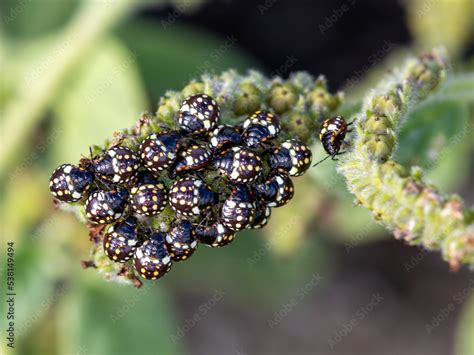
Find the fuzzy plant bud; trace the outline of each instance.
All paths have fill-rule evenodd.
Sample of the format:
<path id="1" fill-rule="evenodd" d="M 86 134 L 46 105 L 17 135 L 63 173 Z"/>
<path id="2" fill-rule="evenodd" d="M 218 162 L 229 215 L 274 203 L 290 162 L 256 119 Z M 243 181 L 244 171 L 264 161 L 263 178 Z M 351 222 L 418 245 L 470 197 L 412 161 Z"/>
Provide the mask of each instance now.
<path id="1" fill-rule="evenodd" d="M 297 138 L 309 144 L 311 144 L 314 138 L 314 134 L 316 127 L 314 118 L 311 115 L 297 112 L 293 112 L 288 115 L 287 119 L 283 121 L 283 130 L 289 133 L 292 137 Z"/>
<path id="2" fill-rule="evenodd" d="M 292 85 L 288 83 L 282 84 L 275 84 L 271 89 L 268 98 L 268 103 L 271 108 L 277 113 L 281 114 L 288 111 L 294 106 L 297 101 L 298 97 L 297 93 L 295 89 Z"/>
<path id="3" fill-rule="evenodd" d="M 185 86 L 181 92 L 183 96 L 183 97 L 187 97 L 204 92 L 205 91 L 205 87 L 204 83 L 200 82 L 193 82 Z"/>
<path id="4" fill-rule="evenodd" d="M 370 157 L 370 159 L 376 160 L 380 162 L 386 162 L 389 158 L 392 152 L 395 143 L 393 135 L 370 135 L 368 140 L 366 141 L 365 146 Z"/>
<path id="5" fill-rule="evenodd" d="M 169 124 L 171 125 L 173 123 L 174 117 L 177 111 L 175 100 L 169 99 L 170 98 L 165 98 L 161 100 L 156 113 L 156 118 L 157 116 L 158 121 L 164 124 Z"/>
<path id="6" fill-rule="evenodd" d="M 261 105 L 262 100 L 261 93 L 257 86 L 249 82 L 244 82 L 239 85 L 240 91 L 238 92 L 234 101 L 233 108 L 234 113 L 239 116 L 242 115 L 248 115 L 253 113 L 259 110 Z"/>
<path id="7" fill-rule="evenodd" d="M 392 121 L 386 117 L 378 115 L 370 115 L 364 123 L 364 127 L 365 131 L 371 134 L 377 135 L 381 135 L 388 134 L 392 131 L 393 127 L 392 126 Z"/>
<path id="8" fill-rule="evenodd" d="M 328 117 L 329 113 L 336 110 L 340 105 L 342 101 L 343 96 L 341 93 L 335 94 L 331 94 L 328 90 L 325 84 L 325 81 L 319 81 L 317 85 L 308 93 L 307 99 L 311 106 L 312 110 L 318 112 L 321 117 Z"/>

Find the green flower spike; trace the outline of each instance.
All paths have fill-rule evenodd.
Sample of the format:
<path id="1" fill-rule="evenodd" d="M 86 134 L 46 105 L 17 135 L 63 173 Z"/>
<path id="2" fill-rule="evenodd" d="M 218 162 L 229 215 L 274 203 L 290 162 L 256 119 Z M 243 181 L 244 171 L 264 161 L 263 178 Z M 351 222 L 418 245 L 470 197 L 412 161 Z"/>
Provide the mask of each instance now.
<path id="1" fill-rule="evenodd" d="M 338 167 L 338 172 L 344 175 L 349 189 L 356 197 L 359 204 L 369 209 L 377 220 L 394 232 L 395 237 L 413 245 L 420 245 L 431 250 L 440 250 L 444 259 L 450 263 L 451 268 L 456 271 L 461 263 L 474 266 L 474 234 L 473 211 L 465 208 L 457 195 L 447 196 L 441 193 L 434 187 L 423 181 L 422 170 L 413 167 L 411 171 L 391 160 L 396 146 L 396 133 L 406 117 L 411 106 L 423 99 L 440 85 L 444 77 L 446 66 L 446 61 L 441 51 L 437 50 L 407 62 L 404 68 L 395 77 L 384 84 L 367 98 L 361 112 L 357 116 L 355 137 L 351 143 L 353 148 L 342 160 Z"/>

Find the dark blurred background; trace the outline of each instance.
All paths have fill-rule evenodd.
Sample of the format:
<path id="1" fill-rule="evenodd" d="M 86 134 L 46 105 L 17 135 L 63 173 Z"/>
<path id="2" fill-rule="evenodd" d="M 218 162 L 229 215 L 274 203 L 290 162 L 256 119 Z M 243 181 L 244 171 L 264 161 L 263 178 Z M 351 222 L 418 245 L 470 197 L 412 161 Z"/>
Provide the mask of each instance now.
<path id="1" fill-rule="evenodd" d="M 92 270 L 81 271 L 79 260 L 88 258 L 87 228 L 67 213 L 54 210 L 46 187 L 50 171 L 62 161 L 76 161 L 89 145 L 102 141 L 117 129 L 130 126 L 144 109 L 155 110 L 159 98 L 167 89 L 179 89 L 206 72 L 257 69 L 266 74 L 287 77 L 292 71 L 305 70 L 316 76 L 325 74 L 331 91 L 345 90 L 346 100 L 340 112 L 351 114 L 358 111 L 365 92 L 411 53 L 444 44 L 453 63 L 448 78 L 473 77 L 472 2 L 461 0 L 403 0 L 289 1 L 279 0 L 239 1 L 141 2 L 142 7 L 114 10 L 122 2 L 38 1 L 4 0 L 1 5 L 2 20 L 0 55 L 2 62 L 2 134 L 21 135 L 13 153 L 2 159 L 2 239 L 16 241 L 16 253 L 18 354 L 350 354 L 474 355 L 474 277 L 466 268 L 454 274 L 439 255 L 397 241 L 352 200 L 330 162 L 296 181 L 297 196 L 289 205 L 274 212 L 270 225 L 261 232 L 244 232 L 229 248 L 214 250 L 202 247 L 188 263 L 176 266 L 167 278 L 138 290 L 104 280 Z M 401 162 L 425 167 L 428 179 L 446 191 L 464 195 L 467 204 L 473 204 L 472 132 L 450 143 L 472 120 L 473 92 L 455 100 L 442 90 L 439 99 L 412 112 L 410 134 L 401 132 L 398 156 Z M 89 29 L 98 33 L 93 42 L 85 33 Z M 96 25 L 101 21 L 116 22 L 114 26 Z"/>

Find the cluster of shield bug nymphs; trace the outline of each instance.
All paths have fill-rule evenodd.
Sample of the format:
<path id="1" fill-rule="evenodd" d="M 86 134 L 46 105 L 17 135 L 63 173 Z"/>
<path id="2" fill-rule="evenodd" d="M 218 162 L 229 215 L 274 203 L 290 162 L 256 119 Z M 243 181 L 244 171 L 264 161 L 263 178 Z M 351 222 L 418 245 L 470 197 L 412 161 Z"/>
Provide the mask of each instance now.
<path id="1" fill-rule="evenodd" d="M 82 161 L 77 165 L 65 164 L 58 167 L 51 176 L 50 189 L 55 198 L 61 202 L 82 204 L 90 228 L 100 228 L 99 239 L 105 253 L 112 262 L 131 264 L 139 275 L 146 279 L 155 280 L 165 275 L 175 262 L 183 261 L 192 256 L 199 244 L 222 248 L 232 242 L 238 231 L 264 227 L 270 218 L 271 209 L 287 204 L 294 196 L 294 186 L 291 178 L 304 174 L 311 165 L 312 155 L 308 146 L 295 139 L 279 140 L 280 118 L 270 111 L 257 111 L 237 125 L 220 125 L 220 107 L 213 98 L 204 94 L 196 94 L 186 98 L 182 103 L 173 128 L 161 128 L 137 142 L 135 149 L 117 143 L 96 155 Z M 165 229 L 159 228 L 151 222 L 166 211 L 171 218 Z"/>

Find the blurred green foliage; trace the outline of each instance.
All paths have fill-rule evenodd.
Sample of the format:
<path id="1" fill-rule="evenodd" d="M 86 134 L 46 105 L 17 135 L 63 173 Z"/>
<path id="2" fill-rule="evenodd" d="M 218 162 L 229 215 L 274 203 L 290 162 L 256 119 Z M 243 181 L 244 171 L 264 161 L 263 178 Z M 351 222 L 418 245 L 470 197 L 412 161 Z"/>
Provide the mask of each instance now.
<path id="1" fill-rule="evenodd" d="M 136 56 L 125 47 L 120 41 L 114 39 L 104 43 L 92 53 L 70 77 L 67 84 L 62 91 L 53 107 L 54 117 L 54 125 L 60 132 L 53 148 L 54 162 L 61 161 L 76 161 L 79 153 L 88 154 L 89 147 L 102 141 L 112 133 L 132 124 L 142 111 L 146 110 L 148 104 L 136 63 Z"/>
<path id="2" fill-rule="evenodd" d="M 243 232 L 229 248 L 218 250 L 203 248 L 185 265 L 176 265 L 172 276 L 138 291 L 130 287 L 105 282 L 94 271 L 81 271 L 79 260 L 86 259 L 89 246 L 86 228 L 67 213 L 54 211 L 47 187 L 49 174 L 55 166 L 65 161 L 76 161 L 81 154 L 87 154 L 89 146 L 111 136 L 112 131 L 132 125 L 143 111 L 155 110 L 158 99 L 168 89 L 179 89 L 192 79 L 206 72 L 235 68 L 242 71 L 251 67 L 259 69 L 259 61 L 240 50 L 238 42 L 232 38 L 223 38 L 174 23 L 167 27 L 132 17 L 106 36 L 63 80 L 57 93 L 29 128 L 35 134 L 23 136 L 10 165 L 0 175 L 1 189 L 2 241 L 15 240 L 15 259 L 17 303 L 18 354 L 153 354 L 158 345 L 165 355 L 183 353 L 183 344 L 171 340 L 178 326 L 177 315 L 170 292 L 174 289 L 191 294 L 209 294 L 203 290 L 223 288 L 228 298 L 242 307 L 249 303 L 256 308 L 272 309 L 288 298 L 297 286 L 316 272 L 330 273 L 332 248 L 334 242 L 351 246 L 386 236 L 365 210 L 357 208 L 332 164 L 324 164 L 310 172 L 311 178 L 297 178 L 296 197 L 288 207 L 274 211 L 274 218 L 263 232 Z M 430 178 L 448 189 L 454 189 L 467 179 L 470 164 L 463 158 L 472 151 L 472 132 L 458 138 L 458 133 L 472 123 L 472 92 L 473 74 L 447 83 L 445 95 L 451 95 L 449 100 L 439 98 L 415 110 L 400 137 L 398 155 L 401 161 L 428 168 Z M 77 0 L 55 1 L 50 7 L 38 0 L 7 0 L 0 3 L 3 20 L 0 32 L 0 59 L 2 67 L 2 84 L 0 88 L 0 112 L 4 112 L 29 80 L 41 80 L 46 73 L 56 69 L 51 56 L 67 56 L 70 45 L 56 51 L 51 49 L 66 24 L 73 19 L 81 3 Z M 473 308 L 471 302 L 460 328 L 460 354 L 472 354 Z M 445 40 L 453 51 L 460 51 L 467 38 L 452 27 L 451 36 Z M 357 86 L 342 111 L 347 115 L 356 112 L 360 106 Z M 424 25 L 427 34 L 418 38 L 432 38 L 433 28 Z M 324 155 L 320 147 L 314 147 L 316 158 Z M 5 272 L 1 269 L 1 283 L 5 284 Z M 4 314 L 5 306 L 2 302 L 0 312 Z"/>
<path id="3" fill-rule="evenodd" d="M 457 328 L 458 334 L 457 332 L 456 355 L 470 355 L 474 353 L 474 336 L 473 338 L 474 330 L 474 298 L 472 295 L 467 301 L 463 308 L 463 314 Z M 472 292 L 472 281 L 470 285 Z"/>
<path id="4" fill-rule="evenodd" d="M 458 57 L 465 51 L 472 42 L 474 27 L 473 16 L 474 16 L 472 0 L 412 0 L 406 2 L 407 14 L 407 21 L 410 28 L 415 39 L 415 44 L 425 49 L 435 46 L 444 45 L 449 51 L 451 57 Z"/>

